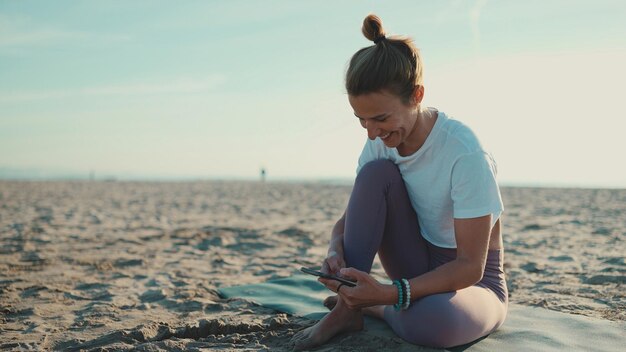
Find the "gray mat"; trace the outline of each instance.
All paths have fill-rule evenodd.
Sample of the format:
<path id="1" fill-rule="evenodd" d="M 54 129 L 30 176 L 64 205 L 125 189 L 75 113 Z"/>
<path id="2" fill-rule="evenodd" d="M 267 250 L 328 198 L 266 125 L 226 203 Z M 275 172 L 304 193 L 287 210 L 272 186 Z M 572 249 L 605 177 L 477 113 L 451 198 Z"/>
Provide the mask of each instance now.
<path id="1" fill-rule="evenodd" d="M 626 322 L 614 322 L 582 316 L 561 313 L 544 309 L 510 304 L 506 322 L 499 330 L 485 338 L 468 345 L 452 348 L 451 351 L 517 351 L 521 350 L 538 351 L 621 351 L 626 350 Z M 288 278 L 273 280 L 263 283 L 222 288 L 218 291 L 224 298 L 243 298 L 282 312 L 317 320 L 328 313 L 321 301 L 331 293 L 311 276 L 305 275 L 296 275 Z M 382 322 L 374 319 L 366 319 L 364 333 L 392 337 L 396 335 Z"/>

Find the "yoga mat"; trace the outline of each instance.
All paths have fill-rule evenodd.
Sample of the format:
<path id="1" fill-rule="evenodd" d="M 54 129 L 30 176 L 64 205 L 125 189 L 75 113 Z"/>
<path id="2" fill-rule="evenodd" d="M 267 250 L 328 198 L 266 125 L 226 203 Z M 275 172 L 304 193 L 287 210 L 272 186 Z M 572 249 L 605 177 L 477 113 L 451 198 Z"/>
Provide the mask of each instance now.
<path id="1" fill-rule="evenodd" d="M 626 322 L 615 322 L 583 316 L 562 313 L 540 308 L 510 304 L 507 318 L 504 324 L 499 330 L 484 338 L 470 344 L 449 349 L 451 351 L 518 351 L 522 350 L 535 351 L 624 351 L 626 344 Z M 272 280 L 262 283 L 222 288 L 217 291 L 225 298 L 240 298 L 249 300 L 278 311 L 317 320 L 328 312 L 321 301 L 331 293 L 312 276 L 304 275 L 296 275 L 288 278 Z M 363 333 L 381 336 L 396 337 L 392 330 L 383 322 L 372 318 L 367 318 Z"/>

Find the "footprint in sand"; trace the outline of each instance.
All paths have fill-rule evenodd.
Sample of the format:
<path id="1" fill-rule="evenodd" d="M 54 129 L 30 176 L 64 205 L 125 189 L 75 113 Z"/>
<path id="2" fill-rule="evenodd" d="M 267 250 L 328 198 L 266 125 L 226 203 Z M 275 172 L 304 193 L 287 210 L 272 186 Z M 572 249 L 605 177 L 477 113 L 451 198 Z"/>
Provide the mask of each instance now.
<path id="1" fill-rule="evenodd" d="M 166 298 L 166 296 L 163 290 L 161 289 L 151 289 L 146 291 L 139 297 L 141 302 L 144 303 L 152 303 Z"/>

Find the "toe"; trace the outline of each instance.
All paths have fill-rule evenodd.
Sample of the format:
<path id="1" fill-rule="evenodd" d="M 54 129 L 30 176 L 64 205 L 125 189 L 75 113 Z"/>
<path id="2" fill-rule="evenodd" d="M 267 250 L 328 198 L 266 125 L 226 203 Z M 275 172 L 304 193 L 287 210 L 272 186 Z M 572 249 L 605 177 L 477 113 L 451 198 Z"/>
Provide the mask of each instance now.
<path id="1" fill-rule="evenodd" d="M 295 344 L 299 341 L 303 339 L 308 335 L 307 332 L 308 328 L 303 329 L 295 333 L 292 337 L 290 341 L 290 343 Z"/>
<path id="2" fill-rule="evenodd" d="M 312 346 L 308 340 L 304 339 L 297 342 L 295 344 L 293 348 L 296 351 L 300 351 L 308 349 Z"/>
<path id="3" fill-rule="evenodd" d="M 327 309 L 331 310 L 335 307 L 337 303 L 338 297 L 337 295 L 333 295 L 335 296 L 330 296 L 326 298 L 323 302 L 323 304 Z"/>

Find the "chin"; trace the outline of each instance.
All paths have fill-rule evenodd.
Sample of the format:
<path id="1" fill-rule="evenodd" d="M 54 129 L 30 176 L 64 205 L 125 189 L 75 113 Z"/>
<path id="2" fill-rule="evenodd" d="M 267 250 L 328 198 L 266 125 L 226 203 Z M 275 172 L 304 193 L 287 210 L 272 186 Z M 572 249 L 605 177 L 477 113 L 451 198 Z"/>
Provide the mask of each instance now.
<path id="1" fill-rule="evenodd" d="M 396 143 L 393 141 L 385 141 L 383 140 L 384 145 L 390 148 L 396 148 L 398 145 L 398 143 Z"/>
<path id="2" fill-rule="evenodd" d="M 381 139 L 381 141 L 388 147 L 393 148 L 397 147 L 400 144 L 397 139 L 396 136 L 392 135 L 390 139 L 386 140 Z"/>

